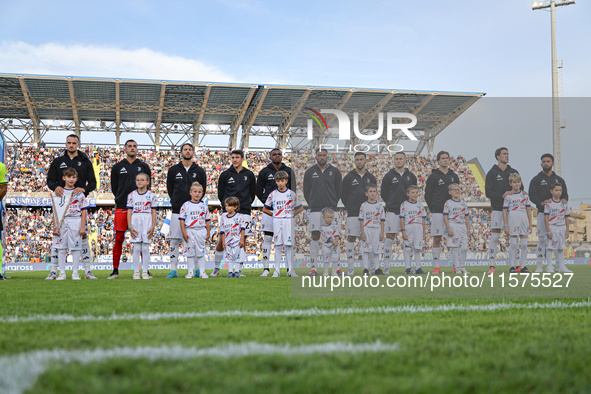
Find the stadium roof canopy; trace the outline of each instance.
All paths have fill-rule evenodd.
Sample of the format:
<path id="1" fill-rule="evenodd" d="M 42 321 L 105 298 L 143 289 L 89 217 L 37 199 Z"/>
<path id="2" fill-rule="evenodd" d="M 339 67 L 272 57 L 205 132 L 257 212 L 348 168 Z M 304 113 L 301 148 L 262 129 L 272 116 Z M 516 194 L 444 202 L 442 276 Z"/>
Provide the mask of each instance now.
<path id="1" fill-rule="evenodd" d="M 418 121 L 412 131 L 420 139 L 415 153 L 419 153 L 426 147 L 432 149 L 433 140 L 439 133 L 481 97 L 484 93 L 466 93 L 357 88 L 166 81 L 0 74 L 0 129 L 9 141 L 40 143 L 49 130 L 67 130 L 77 134 L 87 131 L 112 133 L 115 143 L 119 145 L 121 132 L 146 133 L 156 147 L 174 145 L 171 136 L 180 134 L 180 139 L 199 145 L 207 135 L 229 135 L 229 147 L 249 148 L 249 136 L 266 136 L 274 138 L 279 146 L 293 149 L 296 144 L 320 144 L 338 135 L 336 115 L 325 114 L 328 130 L 314 130 L 316 137 L 311 141 L 306 138 L 311 110 L 332 109 L 342 110 L 353 120 L 353 113 L 357 112 L 359 117 L 359 130 L 371 135 L 378 130 L 378 113 L 405 112 L 414 114 Z M 395 135 L 395 141 L 385 141 L 385 131 L 382 143 L 394 143 L 407 137 L 400 132 Z M 18 130 L 22 136 L 18 139 L 13 131 Z"/>

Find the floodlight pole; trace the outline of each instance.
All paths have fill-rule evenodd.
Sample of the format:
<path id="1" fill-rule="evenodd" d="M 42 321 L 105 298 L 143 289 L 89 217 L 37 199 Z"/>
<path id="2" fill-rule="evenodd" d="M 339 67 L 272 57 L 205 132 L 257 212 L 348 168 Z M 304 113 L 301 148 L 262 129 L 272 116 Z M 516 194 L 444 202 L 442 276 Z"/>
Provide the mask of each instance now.
<path id="1" fill-rule="evenodd" d="M 554 170 L 558 175 L 562 175 L 561 144 L 561 125 L 559 103 L 558 72 L 558 65 L 556 45 L 556 39 L 555 12 L 557 6 L 566 6 L 571 4 L 575 4 L 575 0 L 564 0 L 556 4 L 556 0 L 552 0 L 538 1 L 534 0 L 532 3 L 532 10 L 536 10 L 550 8 L 551 18 L 551 51 L 552 73 L 552 98 L 553 120 L 553 152 L 555 165 Z"/>

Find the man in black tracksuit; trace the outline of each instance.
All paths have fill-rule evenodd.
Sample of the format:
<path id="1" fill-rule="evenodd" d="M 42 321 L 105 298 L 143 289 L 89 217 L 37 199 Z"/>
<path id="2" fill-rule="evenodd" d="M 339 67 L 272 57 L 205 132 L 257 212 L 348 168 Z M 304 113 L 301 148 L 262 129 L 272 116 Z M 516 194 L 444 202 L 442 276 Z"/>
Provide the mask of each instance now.
<path id="1" fill-rule="evenodd" d="M 282 152 L 280 148 L 275 148 L 270 151 L 270 158 L 271 162 L 259 172 L 257 179 L 255 193 L 261 203 L 264 204 L 271 192 L 277 189 L 275 178 L 275 174 L 279 171 L 285 171 L 289 176 L 287 188 L 296 192 L 296 183 L 294 174 L 291 168 L 285 165 L 282 161 Z M 261 219 L 261 230 L 263 233 L 262 254 L 264 270 L 260 277 L 269 277 L 269 259 L 272 241 L 274 233 L 273 228 L 273 217 L 263 213 Z"/>
<path id="2" fill-rule="evenodd" d="M 127 200 L 129 193 L 137 189 L 136 180 L 136 176 L 141 173 L 145 173 L 151 178 L 151 170 L 148 165 L 137 158 L 138 149 L 137 144 L 134 140 L 128 140 L 125 144 L 125 148 L 126 158 L 115 164 L 111 170 L 111 188 L 115 198 L 116 207 L 114 217 L 115 242 L 113 248 L 113 271 L 107 279 L 117 279 L 119 266 L 125 234 L 129 227 L 127 220 Z"/>
<path id="3" fill-rule="evenodd" d="M 320 227 L 323 223 L 321 211 L 325 208 L 332 208 L 335 212 L 335 220 L 337 220 L 337 215 L 336 208 L 341 195 L 342 174 L 338 169 L 327 162 L 328 158 L 328 154 L 326 149 L 319 149 L 316 154 L 317 163 L 308 169 L 304 174 L 303 189 L 304 196 L 310 208 L 309 223 L 309 230 L 312 236 L 310 251 L 310 257 L 312 268 L 310 275 L 317 275 L 316 266 L 316 262 L 319 252 Z"/>
<path id="4" fill-rule="evenodd" d="M 361 234 L 359 220 L 360 207 L 367 200 L 366 191 L 367 186 L 371 184 L 377 186 L 377 180 L 366 168 L 367 158 L 365 153 L 361 152 L 355 152 L 354 159 L 356 168 L 348 173 L 344 178 L 342 182 L 342 188 L 341 199 L 347 211 L 346 233 L 347 237 L 346 252 L 349 267 L 347 275 L 354 275 L 354 253 L 355 241 Z M 375 274 L 382 274 L 382 270 L 378 267 Z"/>
<path id="5" fill-rule="evenodd" d="M 537 222 L 537 233 L 538 237 L 537 254 L 537 268 L 536 272 L 543 272 L 543 264 L 546 256 L 547 236 L 544 215 L 545 206 L 549 203 L 552 198 L 550 191 L 550 186 L 559 182 L 562 186 L 562 193 L 560 198 L 565 204 L 568 200 L 567 186 L 564 180 L 552 170 L 554 163 L 554 158 L 552 154 L 547 153 L 541 156 L 541 161 L 542 171 L 535 176 L 531 181 L 529 187 L 529 195 L 531 202 L 535 203 L 538 211 Z M 562 272 L 571 272 L 564 267 Z"/>
<path id="6" fill-rule="evenodd" d="M 393 244 L 400 227 L 400 219 L 399 217 L 401 204 L 408 199 L 407 192 L 408 187 L 412 185 L 417 185 L 417 177 L 409 170 L 405 168 L 406 160 L 406 154 L 401 151 L 394 154 L 394 167 L 383 177 L 381 187 L 381 196 L 386 204 L 386 214 L 385 229 L 386 237 L 384 241 L 384 254 L 385 274 L 389 274 L 389 270 L 392 254 Z"/>
<path id="7" fill-rule="evenodd" d="M 497 160 L 497 164 L 492 166 L 486 176 L 485 185 L 485 194 L 490 199 L 492 208 L 491 219 L 491 233 L 488 250 L 490 267 L 488 273 L 495 273 L 495 259 L 497 252 L 498 242 L 504 225 L 502 212 L 504 200 L 507 195 L 511 193 L 512 188 L 509 182 L 509 176 L 514 173 L 519 174 L 517 170 L 513 168 L 508 164 L 509 158 L 508 148 L 502 147 L 495 150 L 495 157 Z"/>
<path id="8" fill-rule="evenodd" d="M 453 183 L 459 184 L 459 178 L 457 174 L 449 168 L 450 156 L 448 152 L 440 151 L 437 155 L 437 160 L 440 168 L 432 170 L 432 174 L 427 178 L 425 189 L 425 200 L 431 213 L 431 235 L 433 239 L 432 251 L 434 268 L 433 273 L 440 274 L 440 263 L 439 261 L 441 249 L 440 245 L 442 236 L 445 232 L 445 227 L 443 219 L 443 209 L 447 200 L 451 198 L 448 189 L 449 185 Z"/>
<path id="9" fill-rule="evenodd" d="M 170 253 L 171 271 L 166 278 L 178 278 L 177 270 L 179 250 L 179 245 L 184 241 L 183 238 L 178 217 L 183 204 L 191 199 L 189 191 L 193 182 L 197 182 L 203 187 L 203 196 L 205 196 L 207 181 L 205 170 L 193 161 L 194 155 L 194 147 L 191 143 L 186 143 L 181 146 L 181 161 L 169 169 L 167 175 L 167 190 L 172 207 L 172 214 L 170 222 L 169 232 L 167 237 L 170 241 L 171 248 Z"/>
<path id="10" fill-rule="evenodd" d="M 242 150 L 233 150 L 231 153 L 231 159 L 232 165 L 226 170 L 221 173 L 218 179 L 218 198 L 223 210 L 225 200 L 230 197 L 237 197 L 240 204 L 240 208 L 237 212 L 243 215 L 245 223 L 245 236 L 247 237 L 253 234 L 252 226 L 251 209 L 255 196 L 256 182 L 256 178 L 253 172 L 248 169 L 243 167 L 244 153 Z M 219 275 L 219 267 L 221 262 L 223 249 L 221 243 L 218 242 L 215 259 L 215 268 L 212 274 L 214 277 Z M 246 258 L 245 249 L 241 249 L 241 258 L 242 262 Z M 245 277 L 240 270 L 239 277 Z"/>
<path id="11" fill-rule="evenodd" d="M 97 184 L 94 169 L 91 161 L 86 154 L 79 150 L 80 140 L 76 134 L 70 134 L 66 140 L 66 150 L 63 155 L 54 159 L 50 165 L 47 175 L 47 185 L 50 190 L 54 191 L 56 196 L 61 197 L 64 192 L 65 181 L 63 179 L 63 172 L 70 167 L 75 169 L 79 175 L 75 185 L 74 193 L 83 193 L 86 197 L 91 192 L 95 190 Z M 96 279 L 92 274 L 90 267 L 90 248 L 87 235 L 82 240 L 81 259 L 85 268 L 85 278 L 90 279 Z M 51 270 L 46 280 L 52 280 L 57 278 L 56 274 L 58 265 L 57 256 L 57 250 L 51 249 Z"/>

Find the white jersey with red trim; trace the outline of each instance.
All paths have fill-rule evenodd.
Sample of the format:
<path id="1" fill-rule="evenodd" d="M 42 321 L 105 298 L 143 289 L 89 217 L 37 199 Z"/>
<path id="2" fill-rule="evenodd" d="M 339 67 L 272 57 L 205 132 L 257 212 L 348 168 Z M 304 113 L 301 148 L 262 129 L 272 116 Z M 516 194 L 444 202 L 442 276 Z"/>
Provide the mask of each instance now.
<path id="1" fill-rule="evenodd" d="M 452 199 L 446 201 L 444 206 L 443 215 L 447 215 L 449 223 L 451 224 L 453 223 L 466 225 L 465 217 L 469 215 L 467 204 L 461 200 L 457 201 Z"/>
<path id="2" fill-rule="evenodd" d="M 132 191 L 134 192 L 129 193 L 127 201 L 127 209 L 132 209 L 132 214 L 151 214 L 152 209 L 156 209 L 157 203 L 157 197 L 155 193 L 150 190 L 146 190 L 142 195 L 136 190 Z"/>
<path id="3" fill-rule="evenodd" d="M 385 221 L 385 213 L 384 206 L 378 202 L 372 203 L 366 200 L 360 207 L 359 217 L 359 221 L 362 222 L 364 228 L 381 228 L 381 223 Z"/>
<path id="4" fill-rule="evenodd" d="M 548 220 L 550 225 L 561 226 L 565 226 L 566 222 L 566 217 L 570 217 L 570 211 L 567 203 L 564 204 L 560 201 L 557 202 L 551 199 L 551 202 L 545 206 L 544 214 L 548 216 Z"/>
<path id="5" fill-rule="evenodd" d="M 321 245 L 328 247 L 332 247 L 333 243 L 337 237 L 340 238 L 339 229 L 336 224 L 334 220 L 333 223 L 329 225 L 325 225 L 325 224 L 320 227 L 321 239 Z"/>
<path id="6" fill-rule="evenodd" d="M 80 218 L 82 210 L 89 208 L 89 199 L 87 199 L 83 193 L 78 193 L 72 197 L 73 189 L 64 189 L 64 193 L 62 197 L 57 197 L 53 192 L 51 197 L 54 199 L 54 203 L 56 207 L 61 205 L 66 204 L 71 200 L 70 204 L 67 209 L 67 211 L 64 216 L 64 218 Z"/>
<path id="7" fill-rule="evenodd" d="M 273 212 L 273 218 L 293 218 L 293 212 L 301 206 L 298 200 L 296 193 L 289 189 L 282 192 L 277 189 L 270 193 L 265 203 L 265 207 L 266 207 Z"/>
<path id="8" fill-rule="evenodd" d="M 208 207 L 205 203 L 201 201 L 197 203 L 190 201 L 186 201 L 181 207 L 178 218 L 185 221 L 185 228 L 189 229 L 190 228 L 196 229 L 205 228 L 208 221 L 210 221 L 210 215 Z"/>
<path id="9" fill-rule="evenodd" d="M 404 218 L 405 222 L 405 226 L 411 224 L 423 224 L 421 219 L 426 217 L 426 211 L 422 203 L 418 202 L 413 203 L 407 200 L 401 204 L 400 217 Z"/>
<path id="10" fill-rule="evenodd" d="M 224 242 L 226 246 L 235 246 L 239 244 L 241 237 L 241 230 L 245 230 L 245 225 L 243 215 L 236 213 L 232 216 L 228 216 L 228 212 L 224 212 L 220 219 L 220 234 L 224 234 Z"/>
<path id="11" fill-rule="evenodd" d="M 517 212 L 521 212 L 526 213 L 527 209 L 526 208 L 531 206 L 529 196 L 524 194 L 523 192 L 518 192 L 520 193 L 515 193 L 507 195 L 504 200 L 503 209 L 507 209 L 507 213 Z"/>

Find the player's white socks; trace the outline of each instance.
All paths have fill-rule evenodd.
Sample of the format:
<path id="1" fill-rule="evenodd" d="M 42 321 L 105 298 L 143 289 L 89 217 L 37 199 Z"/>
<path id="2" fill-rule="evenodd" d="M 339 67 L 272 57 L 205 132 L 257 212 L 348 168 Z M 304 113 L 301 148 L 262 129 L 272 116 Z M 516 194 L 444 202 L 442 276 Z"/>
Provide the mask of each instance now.
<path id="1" fill-rule="evenodd" d="M 66 249 L 59 249 L 58 252 L 58 263 L 60 274 L 63 273 L 65 274 L 66 254 Z"/>
<path id="2" fill-rule="evenodd" d="M 414 257 L 416 269 L 422 268 L 421 267 L 421 253 L 420 249 L 415 249 L 414 252 Z"/>
<path id="3" fill-rule="evenodd" d="M 460 257 L 460 252 L 458 247 L 452 247 L 450 248 L 453 260 L 454 267 L 457 269 L 457 268 L 461 268 Z"/>
<path id="4" fill-rule="evenodd" d="M 280 245 L 276 245 L 275 248 L 274 262 L 274 266 L 276 271 L 280 271 L 280 267 L 282 250 L 282 246 Z M 267 269 L 268 267 L 268 262 L 266 267 Z M 287 252 L 287 247 L 285 247 L 286 249 Z"/>
<path id="5" fill-rule="evenodd" d="M 367 252 L 363 252 L 362 259 L 364 269 L 369 269 L 369 253 Z"/>
<path id="6" fill-rule="evenodd" d="M 370 258 L 371 256 L 373 270 L 375 270 L 379 268 L 380 266 L 380 259 L 379 261 L 380 254 L 378 253 L 371 253 Z"/>
<path id="7" fill-rule="evenodd" d="M 181 240 L 172 238 L 171 240 L 170 238 L 170 256 L 171 270 L 177 270 L 178 264 L 179 250 L 179 246 L 181 242 Z"/>
<path id="8" fill-rule="evenodd" d="M 489 242 L 489 246 L 488 251 L 489 255 L 490 265 L 492 266 L 496 265 L 494 263 L 498 249 L 498 242 L 500 238 L 501 233 L 491 232 Z"/>
<path id="9" fill-rule="evenodd" d="M 283 248 L 284 248 L 284 252 L 286 256 L 287 264 L 289 272 L 290 271 L 293 269 L 293 265 L 292 252 L 293 254 L 292 246 L 290 245 L 284 245 Z"/>
<path id="10" fill-rule="evenodd" d="M 546 236 L 540 236 L 538 240 L 538 242 L 536 250 L 537 262 L 537 266 L 539 270 L 543 269 L 544 261 L 546 257 L 546 243 L 547 239 Z M 551 258 L 546 260 L 549 265 L 552 259 Z"/>
<path id="11" fill-rule="evenodd" d="M 407 269 L 411 268 L 412 249 L 410 246 L 404 246 L 404 254 L 405 266 Z"/>
<path id="12" fill-rule="evenodd" d="M 223 256 L 223 251 L 218 251 L 216 250 L 214 255 L 215 257 L 215 267 L 216 269 L 220 269 L 221 264 Z M 230 266 L 228 263 L 228 268 L 230 271 Z"/>
<path id="13" fill-rule="evenodd" d="M 239 272 L 241 269 L 241 264 L 243 264 L 239 262 L 235 262 L 234 265 L 234 272 Z"/>
<path id="14" fill-rule="evenodd" d="M 82 251 L 81 258 L 82 262 L 84 265 L 85 273 L 89 271 L 91 271 L 91 254 L 88 236 L 86 238 L 82 238 Z"/>
<path id="15" fill-rule="evenodd" d="M 142 250 L 141 243 L 138 242 L 133 244 L 133 260 L 134 274 L 139 274 L 140 268 L 140 263 Z"/>
<path id="16" fill-rule="evenodd" d="M 384 266 L 385 268 L 389 268 L 391 263 L 393 247 L 394 240 L 391 239 L 387 237 L 384 240 Z"/>
<path id="17" fill-rule="evenodd" d="M 326 259 L 325 260 L 323 255 L 323 262 L 321 263 L 322 265 L 323 271 L 323 275 L 328 275 L 329 269 L 331 265 L 331 260 L 330 258 Z"/>
<path id="18" fill-rule="evenodd" d="M 466 248 L 460 248 L 460 267 L 464 268 L 467 259 L 468 249 Z"/>
<path id="19" fill-rule="evenodd" d="M 50 255 L 51 263 L 51 271 L 58 273 L 58 249 L 52 247 Z"/>
<path id="20" fill-rule="evenodd" d="M 346 253 L 348 265 L 349 269 L 350 268 L 354 267 L 354 250 L 355 244 L 356 243 L 347 241 L 346 246 Z"/>
<path id="21" fill-rule="evenodd" d="M 439 268 L 440 266 L 440 261 L 441 247 L 433 247 L 432 250 L 433 260 L 433 264 L 435 268 Z"/>
<path id="22" fill-rule="evenodd" d="M 149 267 L 150 258 L 149 243 L 145 242 L 141 242 L 142 260 L 142 272 L 144 273 L 148 273 Z"/>
<path id="23" fill-rule="evenodd" d="M 75 251 L 72 251 L 73 261 L 73 273 L 78 273 L 80 266 L 81 255 L 81 251 L 79 250 Z"/>
<path id="24" fill-rule="evenodd" d="M 509 256 L 508 261 L 509 263 L 513 268 L 515 261 L 518 250 L 518 242 L 519 242 L 517 237 L 510 237 L 509 248 Z"/>
<path id="25" fill-rule="evenodd" d="M 200 257 L 196 257 L 199 269 L 201 274 L 205 273 L 205 266 L 206 262 L 205 260 L 205 256 L 198 256 Z"/>
<path id="26" fill-rule="evenodd" d="M 520 243 L 520 255 L 521 257 L 520 262 L 520 266 L 522 267 L 526 266 L 527 262 L 527 243 L 528 239 L 526 238 L 521 238 Z"/>
<path id="27" fill-rule="evenodd" d="M 312 269 L 316 269 L 316 264 L 318 260 L 319 250 L 319 240 L 311 240 L 310 245 L 310 257 L 311 267 Z"/>
<path id="28" fill-rule="evenodd" d="M 554 250 L 554 254 L 557 262 L 557 268 L 560 270 L 564 270 L 562 269 L 566 268 L 565 263 L 564 250 Z M 548 264 L 551 264 L 551 258 L 548 259 Z"/>
<path id="29" fill-rule="evenodd" d="M 264 235 L 263 237 L 262 250 L 262 255 L 264 268 L 267 269 L 269 268 L 269 259 L 271 250 L 272 240 L 273 237 L 269 235 Z M 277 250 L 276 252 L 277 255 Z M 277 245 L 276 248 L 277 249 Z"/>

